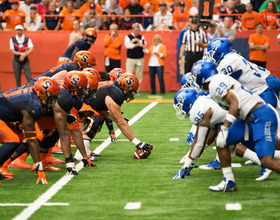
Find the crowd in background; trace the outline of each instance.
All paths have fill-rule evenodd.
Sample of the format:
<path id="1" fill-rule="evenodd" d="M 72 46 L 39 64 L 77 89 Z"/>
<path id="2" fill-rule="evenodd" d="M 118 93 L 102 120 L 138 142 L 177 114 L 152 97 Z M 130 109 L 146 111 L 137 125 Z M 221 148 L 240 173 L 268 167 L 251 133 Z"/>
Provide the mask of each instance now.
<path id="1" fill-rule="evenodd" d="M 119 30 L 131 30 L 134 23 L 140 23 L 140 30 L 181 30 L 187 27 L 188 23 L 188 17 L 198 15 L 199 0 L 101 0 L 27 0 L 23 1 L 15 0 L 1 0 L 0 7 L 1 22 L 0 29 L 10 30 L 14 30 L 15 26 L 19 24 L 23 25 L 24 29 L 29 31 L 44 30 L 63 30 L 74 31 L 78 20 L 78 28 L 84 29 L 90 27 L 101 30 L 109 30 L 110 24 L 116 24 Z M 231 19 L 231 28 L 244 30 L 251 29 L 255 29 L 258 22 L 262 23 L 265 29 L 275 29 L 280 28 L 280 16 L 277 14 L 280 9 L 280 0 L 253 0 L 245 5 L 241 0 L 215 0 L 214 8 L 214 12 L 218 17 L 219 27 L 224 27 L 223 18 L 228 15 Z"/>

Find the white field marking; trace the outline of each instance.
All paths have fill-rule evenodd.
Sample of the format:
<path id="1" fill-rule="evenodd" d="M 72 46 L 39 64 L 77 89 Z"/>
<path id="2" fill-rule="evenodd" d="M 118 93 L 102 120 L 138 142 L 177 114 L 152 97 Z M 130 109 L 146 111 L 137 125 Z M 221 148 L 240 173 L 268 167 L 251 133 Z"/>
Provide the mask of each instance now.
<path id="1" fill-rule="evenodd" d="M 155 96 L 148 96 L 149 99 L 156 99 L 160 100 L 164 97 L 157 95 L 153 95 Z"/>
<path id="2" fill-rule="evenodd" d="M 92 139 L 92 141 L 105 141 L 107 139 Z M 130 141 L 127 139 L 117 139 L 119 143 L 119 141 Z"/>
<path id="3" fill-rule="evenodd" d="M 242 210 L 242 205 L 240 203 L 236 203 L 230 204 L 232 203 L 227 203 L 225 207 L 226 210 Z"/>
<path id="4" fill-rule="evenodd" d="M 130 209 L 128 210 L 135 209 L 139 209 L 140 208 L 142 203 L 140 202 L 130 202 L 126 204 L 124 208 L 125 209 Z"/>
<path id="5" fill-rule="evenodd" d="M 240 163 L 231 163 L 231 167 L 242 167 Z"/>
<path id="6" fill-rule="evenodd" d="M 32 204 L 33 203 L 0 203 L 0 206 L 28 206 Z M 59 205 L 63 206 L 67 206 L 70 204 L 68 203 L 46 203 L 42 205 L 45 206 L 59 206 Z"/>
<path id="7" fill-rule="evenodd" d="M 179 138 L 170 138 L 169 141 L 179 141 Z"/>
<path id="8" fill-rule="evenodd" d="M 65 185 L 75 176 L 71 175 L 68 175 L 66 174 L 59 180 L 53 185 L 43 194 L 26 208 L 18 215 L 14 218 L 12 219 L 15 220 L 26 220 L 36 211 L 44 204 L 49 200 Z M 129 121 L 130 126 L 139 119 L 151 109 L 156 105 L 159 103 L 157 102 L 153 102 L 150 104 L 142 110 Z M 94 150 L 94 152 L 99 154 L 100 153 L 111 143 L 111 139 L 109 136 L 103 143 Z M 81 170 L 83 167 L 83 162 L 79 162 L 76 166 L 77 171 Z M 122 133 L 119 129 L 114 133 L 117 137 Z"/>

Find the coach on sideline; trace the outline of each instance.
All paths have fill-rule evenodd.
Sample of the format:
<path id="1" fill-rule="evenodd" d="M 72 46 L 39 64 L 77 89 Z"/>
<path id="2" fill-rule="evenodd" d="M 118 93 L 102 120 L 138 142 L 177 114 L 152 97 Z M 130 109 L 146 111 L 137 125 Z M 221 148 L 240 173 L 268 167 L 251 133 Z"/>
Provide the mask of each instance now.
<path id="1" fill-rule="evenodd" d="M 198 17 L 193 17 L 191 21 L 191 28 L 185 32 L 183 37 L 182 44 L 180 49 L 179 64 L 181 66 L 183 62 L 182 59 L 184 52 L 186 51 L 187 53 L 185 57 L 185 73 L 191 72 L 192 67 L 194 63 L 203 58 L 203 51 L 208 45 L 208 43 L 206 35 L 204 31 L 199 28 L 199 21 Z"/>
<path id="2" fill-rule="evenodd" d="M 112 69 L 121 67 L 121 56 L 120 51 L 121 53 L 121 47 L 123 43 L 123 36 L 118 34 L 117 32 L 118 28 L 118 25 L 116 24 L 111 24 L 109 28 L 110 28 L 110 34 L 106 35 L 104 38 L 103 43 L 105 47 L 106 48 L 104 52 L 105 58 L 105 68 L 107 72 L 110 72 Z"/>

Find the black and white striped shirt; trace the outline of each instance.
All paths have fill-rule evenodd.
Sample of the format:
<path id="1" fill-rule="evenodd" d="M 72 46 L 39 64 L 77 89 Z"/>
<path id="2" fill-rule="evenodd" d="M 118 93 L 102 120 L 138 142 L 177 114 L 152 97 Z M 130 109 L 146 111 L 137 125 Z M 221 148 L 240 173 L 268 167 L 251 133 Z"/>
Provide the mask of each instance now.
<path id="1" fill-rule="evenodd" d="M 206 33 L 202 30 L 199 27 L 197 31 L 192 31 L 194 30 L 189 29 L 185 32 L 183 37 L 182 44 L 184 44 L 186 45 L 185 49 L 188 53 L 188 51 L 195 52 L 203 52 L 204 48 L 200 47 L 196 45 L 195 45 L 194 41 L 197 41 L 201 43 L 202 44 L 208 43 Z"/>

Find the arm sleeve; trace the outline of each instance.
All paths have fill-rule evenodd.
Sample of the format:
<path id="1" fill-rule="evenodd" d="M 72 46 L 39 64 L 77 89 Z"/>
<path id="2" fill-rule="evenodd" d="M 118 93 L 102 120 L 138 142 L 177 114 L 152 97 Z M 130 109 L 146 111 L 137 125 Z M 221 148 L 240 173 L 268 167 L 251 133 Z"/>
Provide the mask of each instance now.
<path id="1" fill-rule="evenodd" d="M 29 37 L 28 44 L 28 48 L 30 48 L 34 47 L 34 46 L 31 39 Z"/>
<path id="2" fill-rule="evenodd" d="M 15 49 L 13 43 L 12 38 L 10 38 L 10 44 L 9 42 L 10 46 L 10 50 L 11 50 Z"/>
<path id="3" fill-rule="evenodd" d="M 134 44 L 130 42 L 130 40 L 128 36 L 125 36 L 125 47 L 128 49 L 132 49 L 136 46 Z"/>

